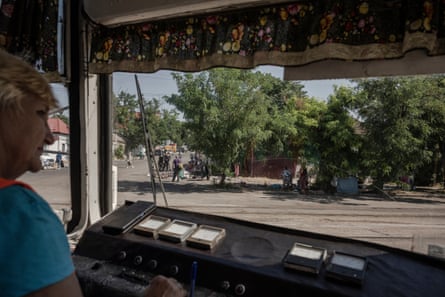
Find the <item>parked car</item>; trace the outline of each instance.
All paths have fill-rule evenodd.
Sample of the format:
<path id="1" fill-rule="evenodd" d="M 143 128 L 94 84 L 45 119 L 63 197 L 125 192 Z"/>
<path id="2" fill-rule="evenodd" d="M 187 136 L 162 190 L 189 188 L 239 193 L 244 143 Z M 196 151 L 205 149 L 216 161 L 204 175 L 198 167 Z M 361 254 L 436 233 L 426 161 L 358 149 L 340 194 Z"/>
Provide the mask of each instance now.
<path id="1" fill-rule="evenodd" d="M 46 169 L 55 168 L 55 166 L 56 166 L 54 157 L 53 157 L 48 154 L 42 154 L 40 157 L 41 162 L 42 166 L 42 169 Z"/>

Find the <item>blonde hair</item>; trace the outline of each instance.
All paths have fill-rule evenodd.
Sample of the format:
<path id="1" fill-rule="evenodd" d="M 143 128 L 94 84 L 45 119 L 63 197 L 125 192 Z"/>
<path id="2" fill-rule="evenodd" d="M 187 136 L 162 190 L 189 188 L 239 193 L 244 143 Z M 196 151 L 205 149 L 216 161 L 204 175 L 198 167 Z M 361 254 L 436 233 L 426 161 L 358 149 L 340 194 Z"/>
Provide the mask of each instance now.
<path id="1" fill-rule="evenodd" d="M 21 101 L 26 96 L 34 96 L 37 100 L 41 100 L 48 105 L 50 109 L 54 108 L 58 106 L 58 101 L 54 96 L 51 88 L 47 80 L 35 69 L 30 65 L 19 58 L 0 49 L 0 111 L 4 111 L 7 109 L 13 111 L 17 111 L 22 108 Z"/>

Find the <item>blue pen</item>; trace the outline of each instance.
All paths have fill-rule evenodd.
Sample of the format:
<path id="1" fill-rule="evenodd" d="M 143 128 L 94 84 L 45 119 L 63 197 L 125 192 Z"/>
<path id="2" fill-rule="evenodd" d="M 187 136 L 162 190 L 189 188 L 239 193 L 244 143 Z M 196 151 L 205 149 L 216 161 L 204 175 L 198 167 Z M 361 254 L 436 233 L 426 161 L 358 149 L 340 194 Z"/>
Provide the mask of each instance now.
<path id="1" fill-rule="evenodd" d="M 198 265 L 196 261 L 193 261 L 191 269 L 191 279 L 190 286 L 189 297 L 194 297 L 194 292 L 196 283 L 197 271 L 197 265 Z"/>

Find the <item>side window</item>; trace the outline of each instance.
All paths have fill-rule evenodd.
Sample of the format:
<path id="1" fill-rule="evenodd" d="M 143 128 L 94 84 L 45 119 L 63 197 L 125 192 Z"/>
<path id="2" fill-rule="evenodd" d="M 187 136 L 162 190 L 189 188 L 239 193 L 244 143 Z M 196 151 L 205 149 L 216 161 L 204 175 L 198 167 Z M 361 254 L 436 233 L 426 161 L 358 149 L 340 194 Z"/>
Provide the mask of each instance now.
<path id="1" fill-rule="evenodd" d="M 50 111 L 48 119 L 48 124 L 51 131 L 55 137 L 55 143 L 44 146 L 43 151 L 40 157 L 42 167 L 40 171 L 36 173 L 27 172 L 20 179 L 29 184 L 43 197 L 47 200 L 63 223 L 67 223 L 66 220 L 70 218 L 71 210 L 70 173 L 70 137 L 69 114 L 69 101 L 67 88 L 62 84 L 51 84 L 55 96 L 59 102 L 59 108 Z"/>

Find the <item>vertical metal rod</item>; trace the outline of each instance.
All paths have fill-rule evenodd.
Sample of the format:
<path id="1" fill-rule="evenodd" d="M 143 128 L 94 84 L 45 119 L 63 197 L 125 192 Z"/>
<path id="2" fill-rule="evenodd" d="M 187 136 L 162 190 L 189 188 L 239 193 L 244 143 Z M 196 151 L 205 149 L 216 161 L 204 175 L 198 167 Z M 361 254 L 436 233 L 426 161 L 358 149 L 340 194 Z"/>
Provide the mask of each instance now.
<path id="1" fill-rule="evenodd" d="M 137 91 L 140 110 L 143 126 L 145 143 L 146 153 L 150 175 L 151 180 L 152 184 L 152 188 L 154 204 L 157 205 L 156 190 L 156 185 L 155 174 L 154 170 L 156 170 L 156 174 L 159 180 L 159 182 L 162 192 L 166 208 L 168 205 L 167 199 L 165 194 L 165 190 L 163 186 L 158 167 L 155 161 L 154 152 L 151 136 L 146 123 L 145 116 L 145 109 L 142 95 L 137 75 L 135 75 L 135 79 Z"/>

